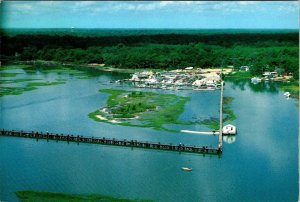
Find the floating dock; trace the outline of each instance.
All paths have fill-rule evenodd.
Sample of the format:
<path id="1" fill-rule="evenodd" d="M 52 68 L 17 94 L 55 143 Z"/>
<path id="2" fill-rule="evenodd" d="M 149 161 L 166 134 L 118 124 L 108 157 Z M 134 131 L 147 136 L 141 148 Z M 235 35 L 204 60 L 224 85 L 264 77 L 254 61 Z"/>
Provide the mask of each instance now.
<path id="1" fill-rule="evenodd" d="M 46 133 L 31 131 L 31 132 L 11 130 L 4 130 L 4 129 L 0 131 L 0 136 L 17 137 L 37 139 L 54 140 L 58 141 L 62 141 L 82 143 L 99 144 L 106 145 L 121 146 L 125 147 L 149 149 L 164 150 L 170 151 L 185 152 L 203 154 L 221 155 L 223 149 L 204 146 L 201 147 L 197 146 L 190 146 L 182 144 L 175 145 L 173 144 L 163 144 L 159 142 L 158 143 L 138 141 L 136 140 L 118 140 L 114 138 L 113 139 L 93 137 L 79 136 L 50 133 Z"/>

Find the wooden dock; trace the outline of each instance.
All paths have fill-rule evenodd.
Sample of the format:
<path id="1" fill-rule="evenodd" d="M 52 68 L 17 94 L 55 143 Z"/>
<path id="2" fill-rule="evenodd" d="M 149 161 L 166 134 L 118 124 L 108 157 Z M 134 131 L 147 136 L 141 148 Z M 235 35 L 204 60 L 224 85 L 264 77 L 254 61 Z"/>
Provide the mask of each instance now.
<path id="1" fill-rule="evenodd" d="M 219 131 L 211 131 L 213 132 L 207 131 L 198 131 L 184 130 L 180 130 L 180 132 L 187 133 L 195 134 L 204 135 L 215 135 L 213 136 L 218 135 L 219 135 Z"/>
<path id="2" fill-rule="evenodd" d="M 11 130 L 4 130 L 4 129 L 0 131 L 0 136 L 17 137 L 37 139 L 53 140 L 60 141 L 83 143 L 97 144 L 106 145 L 121 146 L 125 147 L 149 149 L 164 150 L 170 151 L 185 152 L 203 154 L 221 155 L 223 151 L 219 148 L 216 148 L 204 146 L 198 147 L 200 146 L 190 146 L 182 144 L 175 145 L 173 144 L 163 144 L 159 142 L 158 143 L 138 141 L 136 140 L 118 140 L 114 138 L 112 139 L 104 138 L 92 137 L 69 135 L 50 133 L 46 133 L 31 131 L 31 132 Z"/>
<path id="3" fill-rule="evenodd" d="M 220 125 L 219 132 L 218 147 L 219 150 L 222 151 L 222 147 L 223 131 L 223 98 L 224 84 L 222 80 L 221 83 L 221 88 L 220 103 Z"/>

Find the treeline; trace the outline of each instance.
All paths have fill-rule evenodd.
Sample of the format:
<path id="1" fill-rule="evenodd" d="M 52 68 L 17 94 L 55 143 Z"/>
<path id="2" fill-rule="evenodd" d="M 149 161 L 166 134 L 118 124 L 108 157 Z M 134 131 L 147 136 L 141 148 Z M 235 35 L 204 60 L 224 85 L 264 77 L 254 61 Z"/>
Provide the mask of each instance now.
<path id="1" fill-rule="evenodd" d="M 298 33 L 286 33 L 276 34 L 272 33 L 262 34 L 251 33 L 253 34 L 240 33 L 238 34 L 194 34 L 196 35 L 188 34 L 168 34 L 146 35 L 115 36 L 89 37 L 82 37 L 66 35 L 62 36 L 40 35 L 26 35 L 8 36 L 3 33 L 2 40 L 2 52 L 10 55 L 22 51 L 24 47 L 36 47 L 37 49 L 41 49 L 45 47 L 52 48 L 77 48 L 86 49 L 92 46 L 115 46 L 119 44 L 124 44 L 128 46 L 134 46 L 140 44 L 158 44 L 181 45 L 186 45 L 192 43 L 203 43 L 209 45 L 214 45 L 226 47 L 230 47 L 239 45 L 248 46 L 259 46 L 282 45 L 298 45 Z"/>
<path id="2" fill-rule="evenodd" d="M 292 72 L 297 79 L 298 77 L 298 34 L 288 33 L 282 33 L 280 34 L 225 34 L 199 35 L 181 35 L 175 34 L 153 35 L 101 37 L 52 36 L 42 35 L 19 35 L 11 37 L 7 36 L 3 36 L 2 45 L 2 54 L 18 60 L 37 60 L 35 59 L 54 61 L 83 64 L 94 63 L 104 63 L 109 66 L 113 66 L 121 68 L 183 68 L 189 66 L 200 67 L 204 68 L 208 67 L 233 66 L 238 67 L 244 65 L 251 66 L 251 74 L 260 74 L 264 71 L 271 71 L 277 68 L 281 68 L 285 72 Z"/>

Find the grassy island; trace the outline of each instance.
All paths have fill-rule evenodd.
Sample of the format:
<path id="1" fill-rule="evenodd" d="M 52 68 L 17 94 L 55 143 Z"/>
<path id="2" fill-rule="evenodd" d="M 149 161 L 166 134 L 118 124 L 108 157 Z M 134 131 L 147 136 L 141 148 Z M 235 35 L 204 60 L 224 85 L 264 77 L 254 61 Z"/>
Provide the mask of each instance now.
<path id="1" fill-rule="evenodd" d="M 172 132 L 179 132 L 175 130 L 164 127 L 165 124 L 179 124 L 183 125 L 202 124 L 207 126 L 212 129 L 219 129 L 219 119 L 210 119 L 199 121 L 179 121 L 178 118 L 183 112 L 185 103 L 189 101 L 190 97 L 184 97 L 171 94 L 161 94 L 149 92 L 128 91 L 112 89 L 104 89 L 99 92 L 110 93 L 106 106 L 89 114 L 89 117 L 98 122 L 107 122 L 105 123 L 137 127 L 144 127 L 153 128 L 157 130 L 164 130 Z M 224 122 L 230 122 L 237 118 L 236 116 L 230 107 L 233 97 L 224 97 L 223 118 Z"/>
<path id="2" fill-rule="evenodd" d="M 109 123 L 129 126 L 144 127 L 148 127 L 153 128 L 159 130 L 169 130 L 162 125 L 167 124 L 181 124 L 181 122 L 177 121 L 178 117 L 184 111 L 184 107 L 185 103 L 191 99 L 187 97 L 177 96 L 173 94 L 160 94 L 149 92 L 128 91 L 111 89 L 104 89 L 99 92 L 109 93 L 111 95 L 108 99 L 106 107 L 95 111 L 89 114 L 89 117 L 97 121 L 105 122 Z"/>
<path id="3" fill-rule="evenodd" d="M 27 191 L 19 191 L 17 192 L 16 193 L 17 197 L 23 202 L 35 202 L 39 201 L 48 202 L 52 201 L 69 202 L 81 202 L 85 201 L 94 202 L 98 201 L 109 202 L 145 202 L 150 200 L 135 200 L 127 199 L 117 198 L 110 196 L 99 194 L 73 194 L 57 193 L 47 192 Z"/>

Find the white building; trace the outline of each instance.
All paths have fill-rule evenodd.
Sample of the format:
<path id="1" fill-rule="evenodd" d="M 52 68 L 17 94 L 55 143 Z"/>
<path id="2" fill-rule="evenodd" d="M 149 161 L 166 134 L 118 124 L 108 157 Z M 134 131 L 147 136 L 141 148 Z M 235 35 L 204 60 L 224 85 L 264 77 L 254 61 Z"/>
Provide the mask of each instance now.
<path id="1" fill-rule="evenodd" d="M 137 76 L 139 75 L 133 74 L 132 78 L 129 80 L 134 81 L 140 81 L 139 77 Z"/>
<path id="2" fill-rule="evenodd" d="M 249 66 L 241 66 L 240 69 L 242 71 L 249 71 L 250 67 L 249 69 Z"/>
<path id="3" fill-rule="evenodd" d="M 198 87 L 202 86 L 206 86 L 206 79 L 202 79 L 200 80 L 195 80 L 192 85 L 194 86 L 198 86 Z"/>
<path id="4" fill-rule="evenodd" d="M 224 135 L 234 135 L 238 132 L 237 131 L 236 127 L 230 124 L 229 124 L 225 126 L 224 125 L 222 132 Z"/>

